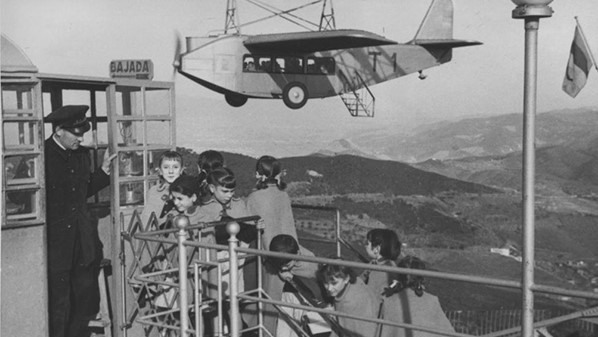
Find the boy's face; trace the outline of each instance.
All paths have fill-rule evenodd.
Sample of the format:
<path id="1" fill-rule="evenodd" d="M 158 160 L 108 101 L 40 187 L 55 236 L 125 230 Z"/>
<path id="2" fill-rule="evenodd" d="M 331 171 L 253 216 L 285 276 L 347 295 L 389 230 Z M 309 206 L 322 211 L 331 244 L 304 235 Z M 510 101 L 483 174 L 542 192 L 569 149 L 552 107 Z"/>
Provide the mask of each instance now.
<path id="1" fill-rule="evenodd" d="M 324 286 L 329 295 L 333 297 L 337 297 L 345 288 L 349 282 L 350 280 L 349 276 L 348 276 L 344 278 L 334 276 L 330 281 L 324 284 Z"/>
<path id="2" fill-rule="evenodd" d="M 173 192 L 171 193 L 173 200 L 173 202 L 176 208 L 179 212 L 184 212 L 192 206 L 193 206 L 197 198 L 195 194 L 194 195 L 190 197 L 184 194 L 177 192 Z"/>
<path id="3" fill-rule="evenodd" d="M 183 168 L 182 167 L 181 162 L 175 159 L 166 159 L 162 161 L 162 162 L 159 168 L 159 172 L 166 182 L 171 183 L 179 177 L 182 173 Z"/>
<path id="4" fill-rule="evenodd" d="M 226 205 L 231 201 L 233 197 L 235 192 L 235 188 L 228 188 L 221 186 L 217 186 L 210 184 L 209 186 L 212 193 L 215 199 L 221 204 Z"/>

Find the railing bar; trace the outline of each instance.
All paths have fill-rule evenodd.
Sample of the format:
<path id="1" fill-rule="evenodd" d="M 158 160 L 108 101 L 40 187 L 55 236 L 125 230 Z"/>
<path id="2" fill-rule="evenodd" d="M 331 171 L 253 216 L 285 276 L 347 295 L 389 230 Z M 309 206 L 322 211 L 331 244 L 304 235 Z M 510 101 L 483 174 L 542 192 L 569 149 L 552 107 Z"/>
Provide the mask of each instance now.
<path id="1" fill-rule="evenodd" d="M 598 310 L 598 307 L 593 308 L 580 311 L 576 312 L 566 315 L 548 319 L 533 323 L 533 328 L 539 328 L 548 326 L 556 324 L 570 320 L 578 318 L 583 317 L 586 313 Z M 496 332 L 495 333 L 485 334 L 479 337 L 496 337 L 512 333 L 521 332 L 521 326 Z"/>
<path id="2" fill-rule="evenodd" d="M 362 316 L 355 315 L 338 312 L 331 309 L 324 309 L 285 302 L 272 300 L 261 299 L 254 297 L 239 294 L 237 297 L 248 300 L 257 300 L 269 304 L 276 305 L 309 311 L 332 315 L 368 322 L 385 324 L 403 328 L 407 328 L 416 330 L 429 332 L 441 335 L 460 337 L 470 337 L 473 335 L 442 331 L 405 323 L 399 323 L 381 319 L 373 318 L 366 318 Z"/>

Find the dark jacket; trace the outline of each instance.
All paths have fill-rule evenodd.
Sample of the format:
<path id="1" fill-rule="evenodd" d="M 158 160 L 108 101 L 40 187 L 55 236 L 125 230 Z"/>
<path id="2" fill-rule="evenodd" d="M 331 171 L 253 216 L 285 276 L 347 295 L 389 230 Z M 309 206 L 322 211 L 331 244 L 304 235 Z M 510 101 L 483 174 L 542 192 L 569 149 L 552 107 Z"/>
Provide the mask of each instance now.
<path id="1" fill-rule="evenodd" d="M 76 150 L 63 150 L 52 137 L 45 141 L 45 159 L 47 230 L 49 270 L 54 272 L 69 270 L 75 262 L 87 265 L 95 261 L 99 261 L 102 256 L 102 247 L 99 237 L 96 224 L 92 223 L 88 213 L 86 204 L 87 198 L 111 183 L 109 177 L 100 167 L 91 173 L 91 161 L 88 148 L 80 147 Z M 73 261 L 76 251 L 76 244 L 78 240 L 81 248 L 77 261 Z"/>

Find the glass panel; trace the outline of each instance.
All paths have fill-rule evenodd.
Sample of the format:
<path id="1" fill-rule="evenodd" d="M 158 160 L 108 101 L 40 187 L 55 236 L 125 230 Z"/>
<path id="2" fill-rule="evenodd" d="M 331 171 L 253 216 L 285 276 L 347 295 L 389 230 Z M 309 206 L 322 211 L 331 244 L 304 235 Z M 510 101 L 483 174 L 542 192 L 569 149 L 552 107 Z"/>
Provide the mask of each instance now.
<path id="1" fill-rule="evenodd" d="M 254 57 L 252 56 L 244 56 L 243 61 L 243 70 L 246 72 L 254 72 L 256 71 L 256 67 Z"/>
<path id="2" fill-rule="evenodd" d="M 286 57 L 285 59 L 286 67 L 285 72 L 290 73 L 296 74 L 300 74 L 303 73 L 303 58 L 297 57 Z"/>
<path id="3" fill-rule="evenodd" d="M 5 207 L 8 220 L 18 220 L 35 219 L 36 208 L 37 206 L 38 190 L 21 190 L 17 191 L 6 191 L 6 203 Z"/>
<path id="4" fill-rule="evenodd" d="M 108 143 L 108 124 L 106 123 L 97 123 L 97 137 L 98 145 L 107 145 Z"/>
<path id="5" fill-rule="evenodd" d="M 30 179 L 35 178 L 38 159 L 38 155 L 21 155 L 19 156 L 9 156 L 5 157 L 4 163 L 5 177 L 8 185 L 20 184 L 27 183 L 31 183 Z"/>
<path id="6" fill-rule="evenodd" d="M 125 205 L 144 205 L 144 192 L 143 188 L 144 182 L 140 181 L 141 182 L 135 182 L 121 183 L 119 187 L 120 195 L 120 204 L 124 206 Z"/>
<path id="7" fill-rule="evenodd" d="M 147 121 L 147 138 L 148 136 L 147 143 L 149 145 L 162 145 L 167 146 L 171 143 L 170 139 L 171 123 L 170 121 Z"/>
<path id="8" fill-rule="evenodd" d="M 119 143 L 119 146 L 136 146 L 144 144 L 143 131 L 143 121 L 122 121 L 117 124 L 120 135 L 120 139 L 123 143 Z"/>
<path id="9" fill-rule="evenodd" d="M 143 151 L 126 151 L 124 152 L 119 152 L 118 159 L 119 176 L 124 177 L 141 176 L 143 173 Z"/>
<path id="10" fill-rule="evenodd" d="M 62 96 L 63 106 L 70 105 L 85 105 L 90 106 L 90 92 L 86 90 L 62 90 Z M 90 111 L 87 112 L 87 117 L 90 117 Z"/>
<path id="11" fill-rule="evenodd" d="M 171 99 L 170 90 L 166 90 L 162 89 L 158 90 L 153 89 L 146 89 L 146 115 L 150 116 L 155 115 L 163 115 L 170 116 L 171 110 Z"/>
<path id="12" fill-rule="evenodd" d="M 316 74 L 333 74 L 335 70 L 335 63 L 333 58 L 329 57 L 322 57 L 324 58 L 316 57 L 311 57 L 307 59 L 307 73 Z"/>
<path id="13" fill-rule="evenodd" d="M 126 87 L 118 86 L 116 94 L 116 114 L 123 116 L 142 116 L 141 111 L 142 96 L 139 88 L 131 87 Z"/>
<path id="14" fill-rule="evenodd" d="M 285 63 L 286 65 L 285 58 L 283 58 L 279 57 L 274 60 L 274 67 L 273 72 L 278 73 L 284 73 L 285 71 Z"/>
<path id="15" fill-rule="evenodd" d="M 107 109 L 106 105 L 107 97 L 106 92 L 102 91 L 97 91 L 96 93 L 95 91 L 96 103 L 96 116 L 101 117 L 106 117 L 107 115 Z"/>
<path id="16" fill-rule="evenodd" d="M 258 62 L 258 71 L 261 72 L 271 72 L 271 62 L 270 57 L 259 57 Z"/>
<path id="17" fill-rule="evenodd" d="M 10 85 L 2 85 L 2 110 L 10 110 L 12 111 L 6 111 L 4 115 L 10 115 L 10 112 L 16 112 L 13 110 L 24 110 L 22 109 L 30 110 L 26 115 L 25 112 L 20 112 L 16 115 L 24 116 L 33 114 L 33 94 L 32 92 L 33 88 L 33 84 L 14 84 Z"/>
<path id="18" fill-rule="evenodd" d="M 3 127 L 4 131 L 4 144 L 6 148 L 16 147 L 31 146 L 35 145 L 35 138 L 37 135 L 36 129 L 37 122 L 5 122 Z"/>
<path id="19" fill-rule="evenodd" d="M 303 73 L 303 59 L 298 57 L 279 57 L 275 59 L 273 72 L 278 73 L 289 73 L 298 74 Z"/>

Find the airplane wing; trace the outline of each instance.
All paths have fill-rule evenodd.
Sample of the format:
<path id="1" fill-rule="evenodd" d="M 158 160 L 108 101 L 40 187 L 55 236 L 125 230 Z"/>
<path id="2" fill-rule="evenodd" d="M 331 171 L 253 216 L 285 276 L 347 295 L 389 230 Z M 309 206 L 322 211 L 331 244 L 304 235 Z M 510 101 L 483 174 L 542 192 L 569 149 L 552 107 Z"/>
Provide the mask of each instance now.
<path id="1" fill-rule="evenodd" d="M 379 35 L 369 32 L 360 30 L 329 30 L 327 31 L 301 32 L 269 34 L 248 36 L 244 43 L 245 47 L 254 52 L 266 51 L 270 52 L 301 53 L 307 53 L 330 50 L 396 44 L 397 42 L 385 38 Z"/>

